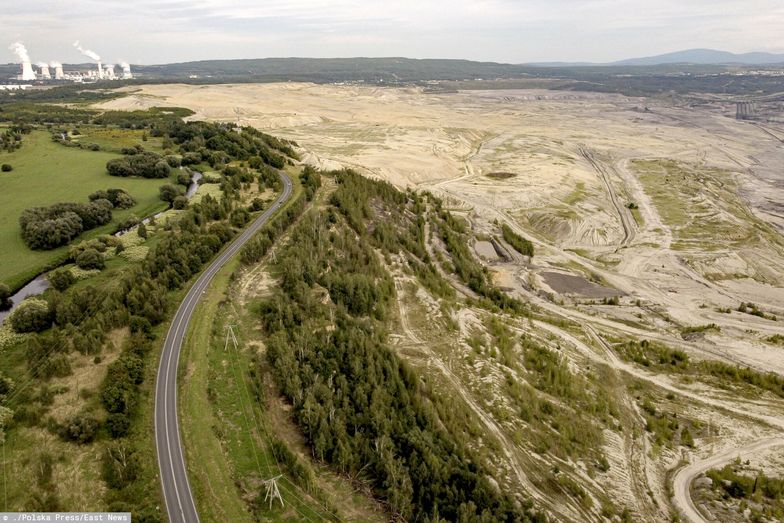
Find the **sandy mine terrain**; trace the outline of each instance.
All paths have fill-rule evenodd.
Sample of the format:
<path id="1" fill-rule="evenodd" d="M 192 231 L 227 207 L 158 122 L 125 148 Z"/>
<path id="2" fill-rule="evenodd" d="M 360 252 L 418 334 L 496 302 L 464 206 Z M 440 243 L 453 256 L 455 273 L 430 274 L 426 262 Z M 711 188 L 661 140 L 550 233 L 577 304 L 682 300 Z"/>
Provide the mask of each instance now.
<path id="1" fill-rule="evenodd" d="M 536 256 L 528 261 L 501 242 L 510 256 L 499 256 L 488 240 L 477 241 L 477 255 L 496 272 L 496 283 L 551 314 L 585 326 L 580 337 L 544 322 L 524 326 L 567 349 L 575 369 L 593 363 L 605 363 L 627 378 L 642 381 L 684 401 L 693 417 L 713 426 L 719 418 L 721 429 L 698 442 L 691 452 L 639 453 L 649 445 L 637 436 L 608 434 L 606 444 L 613 471 L 602 486 L 616 503 L 632 507 L 640 520 L 665 520 L 667 503 L 691 516 L 681 489 L 672 503 L 672 468 L 726 454 L 784 434 L 784 411 L 780 403 L 769 398 L 741 401 L 715 388 L 697 386 L 645 371 L 617 359 L 606 340 L 651 339 L 685 350 L 695 360 L 711 358 L 784 375 L 784 346 L 770 339 L 784 330 L 784 129 L 731 119 L 731 104 L 718 100 L 695 109 L 663 101 L 609 95 L 547 91 L 479 91 L 431 94 L 416 88 L 401 89 L 288 83 L 205 86 L 159 85 L 128 89 L 129 95 L 100 105 L 105 108 L 130 110 L 155 106 L 185 106 L 197 112 L 194 118 L 251 125 L 300 144 L 303 160 L 325 168 L 349 167 L 402 187 L 414 186 L 442 197 L 450 209 L 467 219 L 477 235 L 500 237 L 497 223 L 505 223 L 535 243 Z M 536 466 L 539 457 L 514 446 L 490 413 L 471 399 L 470 375 L 461 373 L 458 361 L 443 362 L 415 326 L 404 323 L 403 339 L 444 375 L 445 383 L 456 388 L 508 453 L 511 472 L 540 501 L 518 465 Z M 550 507 L 556 519 L 594 519 L 590 512 Z M 458 313 L 462 331 L 471 331 L 472 311 Z M 712 325 L 716 327 L 688 333 L 685 328 Z M 742 302 L 753 302 L 755 309 L 737 310 Z M 425 309 L 428 300 L 409 295 Z"/>

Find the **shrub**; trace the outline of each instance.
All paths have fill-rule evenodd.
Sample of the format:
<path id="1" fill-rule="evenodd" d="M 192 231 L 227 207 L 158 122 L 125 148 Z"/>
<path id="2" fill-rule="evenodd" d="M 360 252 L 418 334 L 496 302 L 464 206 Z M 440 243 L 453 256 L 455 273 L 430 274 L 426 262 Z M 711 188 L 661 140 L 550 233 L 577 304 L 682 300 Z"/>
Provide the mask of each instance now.
<path id="1" fill-rule="evenodd" d="M 0 168 L 2 171 L 3 172 L 9 172 L 13 170 L 13 168 L 10 164 L 4 163 Z"/>
<path id="2" fill-rule="evenodd" d="M 188 199 L 184 196 L 180 195 L 180 196 L 175 197 L 172 203 L 172 207 L 175 209 L 179 210 L 186 209 L 188 206 Z"/>
<path id="3" fill-rule="evenodd" d="M 169 176 L 171 171 L 168 163 L 163 157 L 155 153 L 149 152 L 141 152 L 136 149 L 123 150 L 128 153 L 134 152 L 123 157 L 111 160 L 107 162 L 106 167 L 109 174 L 113 176 L 123 177 L 136 176 L 147 178 L 165 178 Z"/>
<path id="4" fill-rule="evenodd" d="M 87 204 L 71 203 L 61 203 L 46 207 L 31 208 L 23 211 L 19 221 L 25 243 L 32 249 L 52 249 L 67 244 L 82 232 L 107 223 L 112 219 L 112 203 L 108 200 L 100 198 Z"/>
<path id="5" fill-rule="evenodd" d="M 49 273 L 48 280 L 53 288 L 59 291 L 63 291 L 75 282 L 75 278 L 72 272 L 68 269 L 59 269 Z"/>
<path id="6" fill-rule="evenodd" d="M 127 435 L 130 428 L 130 421 L 126 413 L 116 413 L 109 415 L 106 422 L 106 426 L 109 433 L 112 438 L 119 438 Z"/>
<path id="7" fill-rule="evenodd" d="M 13 330 L 18 333 L 33 332 L 39 332 L 46 329 L 51 325 L 52 315 L 47 302 L 43 300 L 35 298 L 30 298 L 23 301 L 12 313 L 8 319 Z"/>
<path id="8" fill-rule="evenodd" d="M 68 419 L 61 428 L 60 433 L 62 438 L 81 444 L 91 443 L 95 438 L 99 427 L 99 423 L 96 418 L 89 414 L 78 414 Z"/>
<path id="9" fill-rule="evenodd" d="M 103 269 L 105 265 L 104 258 L 96 249 L 88 248 L 78 255 L 75 261 L 76 265 L 81 268 L 86 270 L 93 269 Z"/>
<path id="10" fill-rule="evenodd" d="M 188 170 L 183 170 L 178 173 L 176 177 L 177 182 L 179 185 L 188 186 L 191 184 L 192 178 L 191 174 Z"/>
<path id="11" fill-rule="evenodd" d="M 0 283 L 0 311 L 10 308 L 11 304 L 11 299 L 10 301 L 11 293 L 11 289 L 5 283 Z"/>
<path id="12" fill-rule="evenodd" d="M 159 187 L 159 196 L 161 200 L 171 203 L 174 201 L 177 196 L 183 195 L 184 191 L 182 187 L 167 183 Z"/>
<path id="13" fill-rule="evenodd" d="M 129 208 L 136 204 L 135 199 L 123 189 L 111 188 L 113 189 L 101 190 L 97 191 L 88 196 L 90 201 L 94 201 L 104 199 L 110 202 L 114 208 L 125 209 Z"/>
<path id="14" fill-rule="evenodd" d="M 514 232 L 508 225 L 504 224 L 502 226 L 503 239 L 508 243 L 517 251 L 521 254 L 525 256 L 533 257 L 534 253 L 534 248 L 533 243 Z"/>

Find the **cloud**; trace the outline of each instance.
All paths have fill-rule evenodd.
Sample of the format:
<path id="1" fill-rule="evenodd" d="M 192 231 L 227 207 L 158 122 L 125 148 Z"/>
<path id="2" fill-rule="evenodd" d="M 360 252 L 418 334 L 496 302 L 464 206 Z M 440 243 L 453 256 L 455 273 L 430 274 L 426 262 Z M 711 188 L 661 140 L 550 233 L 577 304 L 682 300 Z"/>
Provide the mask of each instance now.
<path id="1" fill-rule="evenodd" d="M 34 57 L 75 61 L 82 58 L 68 43 L 78 39 L 89 41 L 100 54 L 109 57 L 125 56 L 137 62 L 155 63 L 196 59 L 277 56 L 397 56 L 466 58 L 516 62 L 557 59 L 602 61 L 696 47 L 713 47 L 736 51 L 760 50 L 784 51 L 784 8 L 779 0 L 555 0 L 397 0 L 271 0 L 265 1 L 187 0 L 79 0 L 67 4 L 57 0 L 30 0 L 4 7 L 4 32 L 10 40 L 23 38 Z"/>

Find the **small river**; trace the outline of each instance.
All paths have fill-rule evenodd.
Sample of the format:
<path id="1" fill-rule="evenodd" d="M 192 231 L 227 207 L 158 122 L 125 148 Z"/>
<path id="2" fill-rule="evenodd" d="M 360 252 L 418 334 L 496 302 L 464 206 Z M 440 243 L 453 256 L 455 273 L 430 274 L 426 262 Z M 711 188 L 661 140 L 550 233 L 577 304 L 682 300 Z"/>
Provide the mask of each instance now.
<path id="1" fill-rule="evenodd" d="M 49 282 L 46 276 L 46 273 L 42 273 L 29 282 L 18 291 L 11 297 L 11 308 L 0 312 L 0 323 L 1 325 L 7 316 L 25 299 L 31 296 L 40 295 L 49 288 Z M 202 178 L 203 174 L 199 172 L 193 172 L 192 180 L 185 194 L 186 198 L 191 199 L 197 192 L 199 185 L 198 181 Z M 113 235 L 118 237 L 135 229 L 139 225 L 118 231 Z M 141 221 L 148 224 L 152 217 L 148 217 Z M 164 211 L 153 216 L 158 218 Z"/>

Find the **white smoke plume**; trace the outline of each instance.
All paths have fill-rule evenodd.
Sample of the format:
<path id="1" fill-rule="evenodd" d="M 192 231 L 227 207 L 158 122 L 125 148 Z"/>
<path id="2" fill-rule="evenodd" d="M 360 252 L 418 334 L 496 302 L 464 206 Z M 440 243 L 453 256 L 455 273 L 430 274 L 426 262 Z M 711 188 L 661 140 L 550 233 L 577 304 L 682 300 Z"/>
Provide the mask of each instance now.
<path id="1" fill-rule="evenodd" d="M 44 67 L 48 68 L 50 66 L 45 62 L 38 62 L 36 65 L 41 68 L 45 68 Z"/>
<path id="2" fill-rule="evenodd" d="M 100 61 L 100 57 L 98 54 L 91 50 L 82 48 L 79 41 L 77 40 L 73 45 L 84 55 L 96 61 Z"/>
<path id="3" fill-rule="evenodd" d="M 58 62 L 54 61 L 51 61 L 49 65 L 49 66 L 53 68 L 62 67 L 62 64 Z"/>
<path id="4" fill-rule="evenodd" d="M 25 46 L 20 42 L 16 42 L 8 47 L 19 57 L 20 62 L 24 63 L 28 63 L 31 61 L 27 50 Z"/>
<path id="5" fill-rule="evenodd" d="M 125 69 L 130 69 L 130 65 L 126 62 L 124 61 L 120 61 L 119 64 L 122 69 L 127 70 Z"/>

